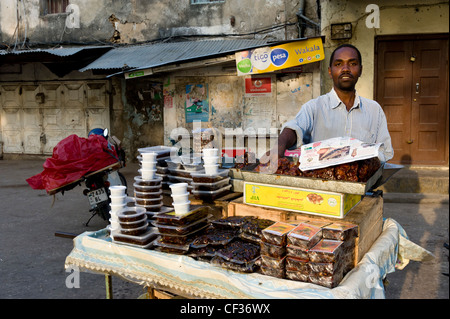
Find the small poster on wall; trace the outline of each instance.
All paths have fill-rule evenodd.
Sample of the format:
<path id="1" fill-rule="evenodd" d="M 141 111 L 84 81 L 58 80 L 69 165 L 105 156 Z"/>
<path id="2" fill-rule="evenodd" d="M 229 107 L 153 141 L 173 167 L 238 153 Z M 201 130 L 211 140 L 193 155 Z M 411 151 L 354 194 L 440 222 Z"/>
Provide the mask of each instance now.
<path id="1" fill-rule="evenodd" d="M 190 84 L 186 86 L 186 102 L 185 106 L 186 122 L 190 123 L 194 121 L 209 122 L 209 113 L 208 90 L 207 85 L 203 84 Z"/>
<path id="2" fill-rule="evenodd" d="M 272 94 L 272 85 L 271 77 L 257 77 L 253 76 L 251 77 L 245 78 L 245 96 L 248 97 L 254 97 L 271 96 Z"/>

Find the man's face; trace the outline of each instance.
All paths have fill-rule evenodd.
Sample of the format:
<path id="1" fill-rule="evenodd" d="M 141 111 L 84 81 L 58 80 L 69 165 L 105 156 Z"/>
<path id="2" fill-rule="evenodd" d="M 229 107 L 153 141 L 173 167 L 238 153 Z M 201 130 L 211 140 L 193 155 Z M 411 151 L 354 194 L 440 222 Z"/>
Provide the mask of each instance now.
<path id="1" fill-rule="evenodd" d="M 335 52 L 331 66 L 328 70 L 329 74 L 333 81 L 334 87 L 342 91 L 353 91 L 358 80 L 361 75 L 362 67 L 358 58 L 357 52 L 352 48 L 347 47 L 343 47 Z"/>

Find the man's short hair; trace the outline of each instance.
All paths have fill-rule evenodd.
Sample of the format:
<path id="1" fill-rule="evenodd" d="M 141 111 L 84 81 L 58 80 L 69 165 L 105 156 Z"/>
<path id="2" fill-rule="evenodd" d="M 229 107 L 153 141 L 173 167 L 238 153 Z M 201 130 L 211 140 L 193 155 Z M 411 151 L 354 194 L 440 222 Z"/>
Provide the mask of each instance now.
<path id="1" fill-rule="evenodd" d="M 335 52 L 340 49 L 346 47 L 354 49 L 357 53 L 360 64 L 361 66 L 362 64 L 362 60 L 360 51 L 353 45 L 351 44 L 346 43 L 339 46 L 333 51 L 330 58 L 329 65 L 331 67 L 333 59 L 334 59 Z"/>

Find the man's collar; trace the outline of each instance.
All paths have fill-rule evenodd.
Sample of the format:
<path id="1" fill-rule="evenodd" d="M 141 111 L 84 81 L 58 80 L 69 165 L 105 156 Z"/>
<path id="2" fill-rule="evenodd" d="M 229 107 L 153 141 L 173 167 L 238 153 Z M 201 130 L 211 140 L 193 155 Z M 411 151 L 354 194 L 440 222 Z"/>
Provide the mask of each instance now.
<path id="1" fill-rule="evenodd" d="M 330 101 L 331 101 L 330 105 L 333 109 L 339 106 L 341 103 L 344 104 L 340 99 L 337 94 L 333 87 L 330 92 Z M 354 103 L 352 107 L 352 109 L 361 106 L 360 99 L 360 97 L 357 91 L 355 89 L 355 96 Z"/>

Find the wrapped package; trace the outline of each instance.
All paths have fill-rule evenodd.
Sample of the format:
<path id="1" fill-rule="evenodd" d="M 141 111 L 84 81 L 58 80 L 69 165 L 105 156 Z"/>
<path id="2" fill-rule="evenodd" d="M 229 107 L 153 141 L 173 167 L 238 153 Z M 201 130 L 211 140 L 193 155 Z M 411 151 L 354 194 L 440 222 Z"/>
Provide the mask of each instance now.
<path id="1" fill-rule="evenodd" d="M 283 279 L 284 277 L 285 279 L 285 268 L 274 268 L 262 265 L 260 267 L 263 274 L 274 277 Z"/>
<path id="2" fill-rule="evenodd" d="M 210 258 L 214 257 L 216 253 L 219 249 L 223 249 L 223 246 L 218 245 L 216 246 L 210 245 L 200 248 L 193 248 L 191 247 L 189 251 L 189 256 L 194 258 L 198 258 L 202 257 L 205 258 Z"/>
<path id="3" fill-rule="evenodd" d="M 285 268 L 285 261 L 286 257 L 278 258 L 273 257 L 261 254 L 261 265 L 263 266 L 280 269 L 283 268 Z"/>
<path id="4" fill-rule="evenodd" d="M 181 226 L 163 225 L 159 224 L 155 221 L 152 221 L 153 226 L 157 227 L 160 234 L 177 235 L 187 235 L 199 230 L 203 229 L 209 225 L 209 223 L 208 218 L 205 218 L 198 220 L 193 223 L 190 224 L 185 226 Z"/>
<path id="5" fill-rule="evenodd" d="M 309 260 L 308 250 L 306 249 L 289 244 L 286 247 L 286 254 L 291 257 L 295 257 L 304 260 Z"/>
<path id="6" fill-rule="evenodd" d="M 261 236 L 262 230 L 276 223 L 274 221 L 267 219 L 263 219 L 255 218 L 257 219 L 252 219 L 245 221 L 241 227 L 242 232 L 244 232 L 258 237 L 261 238 Z"/>
<path id="7" fill-rule="evenodd" d="M 322 276 L 318 273 L 314 273 L 309 275 L 309 281 L 314 284 L 315 284 L 329 288 L 334 288 L 339 285 L 339 284 L 343 278 L 343 273 L 344 272 L 341 271 L 337 272 L 332 275 Z"/>
<path id="8" fill-rule="evenodd" d="M 261 235 L 262 233 L 262 241 L 276 245 L 283 246 L 286 244 L 286 237 L 289 232 L 297 226 L 282 222 L 277 222 L 272 225 L 262 230 Z"/>
<path id="9" fill-rule="evenodd" d="M 251 261 L 260 256 L 260 246 L 240 240 L 241 239 L 236 239 L 228 244 L 224 246 L 224 248 L 216 252 L 216 255 L 225 259 L 226 260 L 236 263 L 245 263 Z"/>
<path id="10" fill-rule="evenodd" d="M 244 223 L 250 220 L 255 219 L 255 217 L 251 216 L 229 216 L 229 217 L 218 219 L 211 222 L 212 225 L 217 228 L 234 229 L 240 229 Z"/>
<path id="11" fill-rule="evenodd" d="M 183 255 L 188 253 L 190 247 L 189 244 L 181 244 L 183 245 L 165 243 L 162 241 L 160 236 L 158 236 L 158 238 L 153 242 L 155 246 L 155 250 L 162 252 L 174 254 L 178 254 Z"/>
<path id="12" fill-rule="evenodd" d="M 308 275 L 310 272 L 309 264 L 308 260 L 301 259 L 295 257 L 287 256 L 286 259 L 286 269 L 289 270 L 299 272 Z"/>
<path id="13" fill-rule="evenodd" d="M 160 225 L 166 225 L 184 227 L 203 219 L 208 216 L 208 207 L 202 206 L 187 213 L 182 215 L 176 215 L 174 211 L 163 213 L 155 214 L 156 223 Z"/>
<path id="14" fill-rule="evenodd" d="M 223 268 L 228 269 L 235 271 L 241 272 L 248 273 L 254 272 L 257 269 L 260 258 L 256 258 L 243 263 L 237 263 L 227 260 L 226 259 L 216 255 L 212 258 L 210 262 L 212 265 L 219 266 Z"/>
<path id="15" fill-rule="evenodd" d="M 232 241 L 237 235 L 239 231 L 232 229 L 233 230 L 225 229 L 218 229 L 214 227 L 208 227 L 204 233 L 200 234 L 195 238 L 191 244 L 191 247 L 196 248 L 200 248 L 205 247 L 209 245 L 225 245 Z"/>
<path id="16" fill-rule="evenodd" d="M 323 238 L 344 241 L 352 239 L 357 237 L 358 235 L 358 226 L 356 225 L 339 222 L 336 222 L 331 224 L 324 227 L 323 228 Z"/>
<path id="17" fill-rule="evenodd" d="M 322 228 L 307 224 L 308 223 L 301 223 L 295 228 L 287 235 L 287 243 L 291 245 L 296 246 L 305 250 L 309 249 L 316 245 L 322 237 Z"/>
<path id="18" fill-rule="evenodd" d="M 341 261 L 337 261 L 339 262 L 327 263 L 318 263 L 310 262 L 309 261 L 308 266 L 310 270 L 310 274 L 313 274 L 317 276 L 330 276 L 336 273 L 342 272 L 344 263 Z"/>
<path id="19" fill-rule="evenodd" d="M 309 282 L 309 275 L 301 272 L 292 270 L 286 269 L 285 274 L 286 278 L 292 280 L 294 280 L 304 282 Z"/>
<path id="20" fill-rule="evenodd" d="M 286 246 L 280 246 L 268 243 L 261 241 L 260 244 L 261 249 L 260 251 L 261 255 L 265 255 L 276 258 L 282 258 L 286 253 Z"/>
<path id="21" fill-rule="evenodd" d="M 342 251 L 343 247 L 342 248 L 343 242 L 341 241 L 332 240 L 326 239 L 322 239 L 312 248 L 308 252 L 310 262 L 323 263 L 332 263 L 338 260 L 341 256 Z"/>

